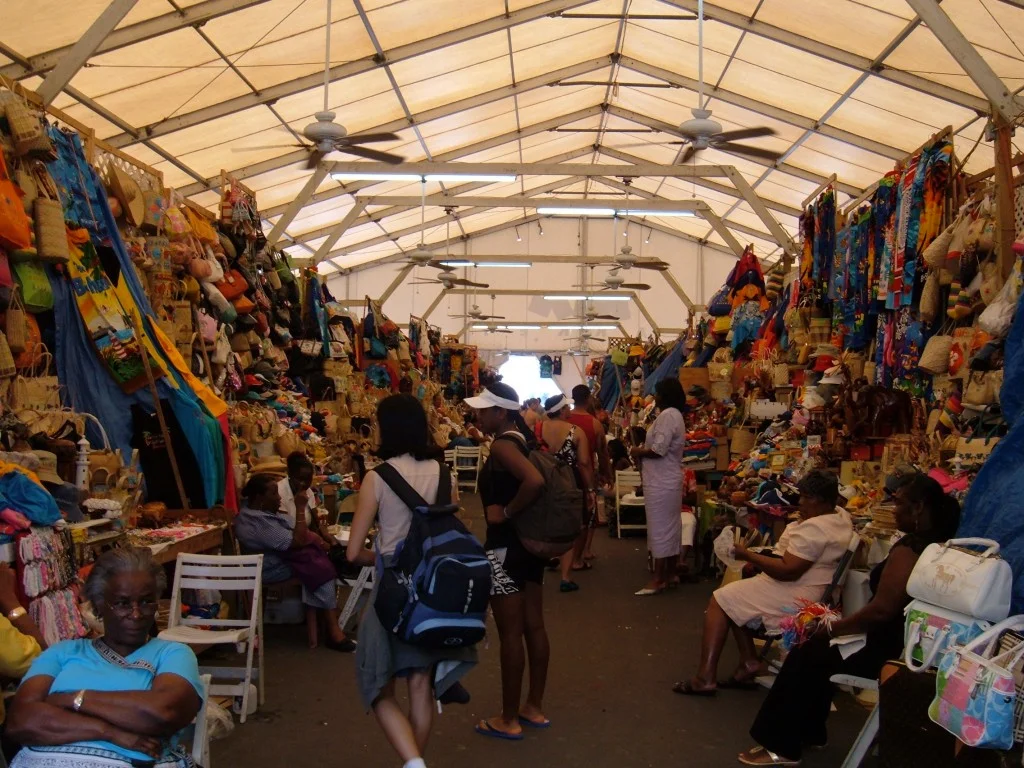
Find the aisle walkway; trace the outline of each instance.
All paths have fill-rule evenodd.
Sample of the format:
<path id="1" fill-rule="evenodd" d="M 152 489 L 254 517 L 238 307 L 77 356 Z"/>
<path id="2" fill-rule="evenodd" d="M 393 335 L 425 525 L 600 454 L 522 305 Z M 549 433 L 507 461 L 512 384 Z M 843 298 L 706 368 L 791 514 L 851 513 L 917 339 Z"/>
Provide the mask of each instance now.
<path id="1" fill-rule="evenodd" d="M 746 732 L 763 696 L 762 692 L 722 691 L 715 699 L 688 699 L 672 693 L 669 686 L 695 666 L 702 613 L 712 586 L 691 584 L 664 596 L 640 599 L 631 593 L 645 581 L 645 547 L 642 539 L 610 540 L 603 528 L 596 539 L 599 556 L 593 571 L 579 574 L 580 591 L 563 596 L 553 573 L 546 584 L 545 609 L 553 653 L 545 708 L 554 725 L 549 731 L 528 732 L 523 742 L 503 742 L 476 735 L 471 728 L 480 718 L 498 713 L 500 688 L 497 645 L 481 649 L 481 663 L 465 680 L 474 697 L 470 705 L 446 707 L 436 721 L 427 759 L 432 768 L 586 767 L 591 768 L 685 765 L 733 768 L 737 752 L 750 745 Z M 371 716 L 363 714 L 354 685 L 353 658 L 322 649 L 307 651 L 302 627 L 269 627 L 267 703 L 263 710 L 212 748 L 214 768 L 278 768 L 282 766 L 385 768 L 400 765 Z M 842 695 L 831 720 L 830 749 L 807 755 L 804 767 L 839 766 L 866 714 Z M 734 653 L 728 652 L 725 661 L 734 664 Z"/>

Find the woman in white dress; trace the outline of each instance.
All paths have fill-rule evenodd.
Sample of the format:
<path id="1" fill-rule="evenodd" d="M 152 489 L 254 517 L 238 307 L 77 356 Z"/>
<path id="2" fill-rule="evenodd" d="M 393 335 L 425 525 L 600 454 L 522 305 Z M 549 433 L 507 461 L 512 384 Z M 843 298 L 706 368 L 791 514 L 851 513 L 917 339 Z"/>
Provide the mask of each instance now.
<path id="1" fill-rule="evenodd" d="M 839 496 L 837 476 L 818 470 L 812 470 L 800 482 L 799 521 L 787 527 L 775 548 L 776 556 L 756 554 L 737 544 L 734 558 L 754 564 L 761 572 L 752 578 L 731 583 L 714 591 L 705 616 L 699 669 L 693 678 L 676 683 L 672 690 L 683 695 L 713 696 L 718 687 L 737 688 L 754 688 L 760 664 L 754 648 L 752 630 L 762 625 L 769 634 L 779 633 L 779 622 L 791 612 L 799 600 L 819 601 L 832 580 L 837 564 L 847 550 L 853 531 L 849 514 L 836 506 Z M 727 680 L 717 681 L 717 668 L 730 628 L 735 636 L 741 657 L 737 672 Z"/>
<path id="2" fill-rule="evenodd" d="M 682 527 L 680 516 L 683 494 L 683 478 L 682 459 L 685 442 L 685 425 L 683 415 L 685 395 L 679 380 L 667 377 L 657 384 L 655 393 L 656 403 L 660 413 L 648 433 L 643 447 L 634 447 L 631 452 L 634 459 L 642 460 L 642 480 L 647 521 L 648 547 L 654 560 L 654 573 L 647 585 L 634 594 L 640 596 L 657 595 L 669 586 L 670 580 L 674 579 L 680 553 Z"/>

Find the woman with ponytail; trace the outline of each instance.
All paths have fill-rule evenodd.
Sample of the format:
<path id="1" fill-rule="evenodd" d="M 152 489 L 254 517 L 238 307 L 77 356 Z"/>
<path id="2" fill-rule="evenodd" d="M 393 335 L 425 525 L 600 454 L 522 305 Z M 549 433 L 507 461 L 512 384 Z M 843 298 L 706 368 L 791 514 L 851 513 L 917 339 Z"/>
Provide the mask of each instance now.
<path id="1" fill-rule="evenodd" d="M 528 552 L 519 539 L 511 519 L 527 508 L 544 490 L 544 478 L 527 458 L 536 443 L 520 412 L 518 395 L 512 387 L 499 382 L 490 384 L 480 395 L 467 399 L 466 404 L 477 412 L 477 423 L 481 430 L 494 437 L 488 459 L 482 471 L 479 486 L 487 524 L 485 548 L 493 570 L 491 604 L 499 636 L 502 688 L 502 710 L 499 716 L 483 720 L 475 728 L 482 735 L 510 740 L 522 740 L 522 725 L 541 728 L 549 725 L 542 708 L 549 656 L 549 643 L 543 620 L 543 579 L 546 561 Z M 521 698 L 523 677 L 529 659 L 529 688 L 524 704 Z"/>
<path id="2" fill-rule="evenodd" d="M 918 558 L 928 545 L 953 538 L 959 525 L 960 509 L 955 499 L 946 495 L 936 480 L 920 473 L 913 473 L 886 482 L 895 504 L 894 516 L 898 529 L 905 534 L 893 547 L 887 558 L 872 570 L 869 580 L 873 598 L 859 610 L 821 630 L 810 640 L 790 652 L 761 707 L 749 733 L 759 745 L 739 755 L 739 762 L 748 765 L 799 765 L 804 746 L 823 746 L 827 739 L 826 724 L 834 688 L 829 678 L 838 673 L 876 680 L 885 662 L 902 656 L 904 641 L 904 610 L 910 599 L 907 593 L 907 584 Z M 866 640 L 863 648 L 844 659 L 839 650 L 829 644 L 832 638 L 864 633 Z"/>

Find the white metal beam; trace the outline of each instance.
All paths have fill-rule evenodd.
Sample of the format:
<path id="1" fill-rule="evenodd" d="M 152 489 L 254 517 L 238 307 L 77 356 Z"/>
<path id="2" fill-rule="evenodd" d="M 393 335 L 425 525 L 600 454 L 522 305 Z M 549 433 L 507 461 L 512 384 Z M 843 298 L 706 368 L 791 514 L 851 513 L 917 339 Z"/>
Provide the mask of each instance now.
<path id="1" fill-rule="evenodd" d="M 883 79 L 903 85 L 983 114 L 988 112 L 989 106 L 986 100 L 965 92 L 902 70 L 882 66 L 873 72 L 870 59 L 851 52 L 752 18 L 747 15 L 705 2 L 702 9 L 706 18 L 832 61 L 862 72 L 866 72 Z M 660 0 L 665 4 L 693 12 L 697 10 L 698 0 Z"/>
<path id="2" fill-rule="evenodd" d="M 299 193 L 287 207 L 281 216 L 274 225 L 267 237 L 267 242 L 270 247 L 275 245 L 307 201 L 327 176 L 327 170 L 321 166 L 316 168 Z"/>
<path id="3" fill-rule="evenodd" d="M 974 46 L 939 6 L 936 0 L 907 0 L 908 3 L 926 24 L 931 32 L 947 50 L 991 103 L 993 110 L 1007 122 L 1012 123 L 1024 113 L 1024 103 L 1017 99 Z"/>
<path id="4" fill-rule="evenodd" d="M 351 76 L 375 70 L 384 64 L 393 64 L 491 34 L 506 28 L 549 16 L 559 11 L 585 4 L 593 0 L 546 0 L 537 4 L 392 49 L 384 52 L 384 57 L 369 56 L 332 67 L 330 71 L 330 81 L 335 82 Z M 323 86 L 324 74 L 320 72 L 291 80 L 262 90 L 259 94 L 248 94 L 157 122 L 145 127 L 146 136 L 155 137 L 193 126 L 262 104 L 269 104 L 285 97 Z M 119 147 L 132 143 L 130 136 L 122 134 L 106 140 Z M 515 85 L 505 89 L 509 97 L 517 92 Z M 603 57 L 603 66 L 607 66 L 611 57 Z M 403 118 L 401 127 L 409 127 Z"/>
<path id="5" fill-rule="evenodd" d="M 705 94 L 709 97 L 805 130 L 809 130 L 824 136 L 894 160 L 904 159 L 906 151 L 820 122 L 758 100 L 725 90 L 710 84 L 705 84 Z M 698 81 L 630 57 L 622 57 L 621 64 L 626 68 L 645 75 L 663 80 L 668 83 L 696 92 L 699 88 Z"/>
<path id="6" fill-rule="evenodd" d="M 423 313 L 421 317 L 424 321 L 428 320 L 430 316 L 440 304 L 448 292 L 443 286 L 440 292 Z"/>
<path id="7" fill-rule="evenodd" d="M 45 105 L 51 104 L 73 77 L 135 5 L 138 0 L 112 0 L 89 27 L 79 40 L 62 56 L 57 64 L 36 90 Z"/>
<path id="8" fill-rule="evenodd" d="M 184 28 L 201 26 L 211 20 L 230 13 L 267 2 L 269 0 L 205 0 L 190 6 L 116 29 L 107 36 L 94 51 L 94 56 L 120 49 L 164 35 Z M 0 67 L 0 75 L 14 79 L 19 79 L 32 75 L 41 75 L 53 69 L 74 46 L 68 45 L 29 57 L 25 63 L 13 63 Z"/>
<path id="9" fill-rule="evenodd" d="M 379 299 L 381 306 L 385 303 L 399 286 L 403 283 L 409 274 L 414 268 L 415 264 L 410 264 L 399 270 L 395 278 L 385 291 L 381 295 Z"/>
<path id="10" fill-rule="evenodd" d="M 493 197 L 489 196 L 465 196 L 429 195 L 422 199 L 426 206 L 448 207 L 525 208 L 549 207 L 554 208 L 603 209 L 620 205 L 615 201 L 587 199 L 549 198 L 538 199 L 536 190 L 531 190 L 536 194 L 525 196 Z M 692 211 L 697 215 L 708 206 L 702 201 L 693 199 L 689 200 L 668 200 L 662 199 L 643 204 L 645 209 L 664 211 L 674 211 L 681 210 Z M 368 195 L 355 198 L 370 206 L 383 205 L 413 205 L 421 199 L 413 196 L 389 195 Z M 556 182 L 565 186 L 565 179 Z M 588 166 L 599 168 L 606 166 Z"/>
<path id="11" fill-rule="evenodd" d="M 331 227 L 326 240 L 322 243 L 313 256 L 312 262 L 314 266 L 324 260 L 330 252 L 330 250 L 341 237 L 354 223 L 361 215 L 365 209 L 365 204 L 357 200 L 339 223 Z"/>
<path id="12" fill-rule="evenodd" d="M 760 197 L 749 183 L 734 167 L 730 167 L 728 175 L 730 179 L 756 214 L 766 226 L 778 244 L 788 253 L 795 256 L 799 253 L 799 248 L 787 232 L 771 214 Z"/>
<path id="13" fill-rule="evenodd" d="M 537 163 L 469 163 L 447 162 L 420 162 L 389 165 L 384 163 L 346 162 L 326 164 L 331 173 L 366 174 L 380 173 L 421 175 L 436 174 L 496 175 L 552 175 L 605 176 L 635 178 L 643 176 L 685 178 L 702 177 L 724 177 L 728 175 L 725 165 L 669 165 L 646 162 L 637 164 L 615 165 Z"/>

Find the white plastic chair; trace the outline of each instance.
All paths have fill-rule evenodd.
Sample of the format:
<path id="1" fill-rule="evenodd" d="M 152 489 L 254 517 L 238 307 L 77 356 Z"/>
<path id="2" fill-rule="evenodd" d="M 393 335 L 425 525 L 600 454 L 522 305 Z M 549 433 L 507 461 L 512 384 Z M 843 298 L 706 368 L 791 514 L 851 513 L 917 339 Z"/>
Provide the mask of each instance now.
<path id="1" fill-rule="evenodd" d="M 858 768 L 870 751 L 878 734 L 879 726 L 879 709 L 876 703 L 842 764 L 842 768 Z M 833 684 L 849 686 L 857 689 L 878 691 L 879 685 L 877 680 L 842 674 L 836 674 L 829 679 Z"/>
<path id="2" fill-rule="evenodd" d="M 646 516 L 644 523 L 623 524 L 621 511 L 623 507 L 643 508 L 645 505 L 642 499 L 631 501 L 623 502 L 623 496 L 631 493 L 642 484 L 641 472 L 634 470 L 617 470 L 615 474 L 616 538 L 622 539 L 622 530 L 646 530 Z"/>
<path id="3" fill-rule="evenodd" d="M 444 452 L 444 461 L 450 468 L 454 469 L 455 465 L 456 458 L 456 454 L 455 449 L 446 449 Z"/>
<path id="4" fill-rule="evenodd" d="M 200 646 L 229 644 L 237 647 L 239 653 L 246 653 L 246 667 L 200 667 L 200 674 L 210 674 L 213 678 L 239 681 L 228 684 L 211 684 L 211 695 L 242 697 L 240 722 L 244 723 L 247 717 L 250 686 L 255 676 L 258 688 L 258 704 L 264 704 L 264 649 L 262 611 L 262 555 L 221 556 L 211 555 L 179 554 L 177 558 L 168 628 L 159 634 L 160 639 Z M 194 618 L 181 616 L 181 593 L 182 589 L 202 589 L 252 592 L 248 619 Z M 258 670 L 253 670 L 254 654 L 258 648 Z"/>
<path id="5" fill-rule="evenodd" d="M 200 678 L 203 686 L 202 706 L 194 719 L 191 756 L 194 762 L 204 768 L 210 768 L 209 743 L 209 734 L 207 716 L 212 676 L 204 673 Z"/>
<path id="6" fill-rule="evenodd" d="M 479 447 L 460 446 L 455 448 L 455 468 L 457 473 L 459 489 L 467 489 L 477 493 L 480 472 L 482 464 L 481 451 Z M 473 473 L 471 478 L 464 477 L 471 471 Z"/>

